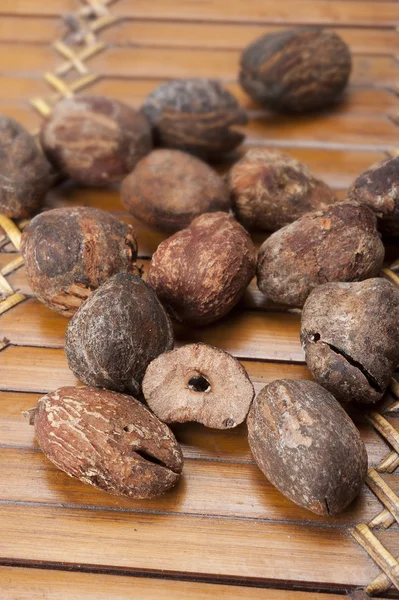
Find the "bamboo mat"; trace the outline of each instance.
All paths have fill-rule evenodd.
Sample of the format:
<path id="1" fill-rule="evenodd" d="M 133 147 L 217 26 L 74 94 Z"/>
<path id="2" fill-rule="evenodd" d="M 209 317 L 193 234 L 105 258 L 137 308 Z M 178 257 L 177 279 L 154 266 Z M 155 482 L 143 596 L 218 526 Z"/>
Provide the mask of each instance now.
<path id="1" fill-rule="evenodd" d="M 63 346 L 66 320 L 33 299 L 18 252 L 20 231 L 26 223 L 13 223 L 0 217 L 0 384 L 0 599 L 165 599 L 210 598 L 288 600 L 336 600 L 360 587 L 380 595 L 399 596 L 399 534 L 399 478 L 395 470 L 399 462 L 399 410 L 393 393 L 387 400 L 387 410 L 356 417 L 367 448 L 371 469 L 360 498 L 344 514 L 329 519 L 309 513 L 283 497 L 264 478 L 250 456 L 244 427 L 220 432 L 193 425 L 175 428 L 185 454 L 184 478 L 177 488 L 163 497 L 148 501 L 133 501 L 107 495 L 67 477 L 44 458 L 20 412 L 33 406 L 42 393 L 77 382 L 67 367 Z M 0 110 L 35 131 L 58 98 L 76 93 L 108 94 L 138 107 L 150 90 L 166 79 L 189 76 L 218 77 L 234 93 L 251 114 L 244 148 L 262 146 L 281 148 L 300 159 L 344 197 L 346 188 L 365 167 L 399 150 L 399 32 L 399 3 L 382 0 L 245 0 L 0 0 Z M 262 32 L 275 31 L 296 24 L 318 24 L 334 28 L 349 44 L 354 56 L 354 70 L 346 103 L 325 115 L 290 118 L 264 114 L 248 100 L 235 82 L 240 49 Z M 240 305 L 227 319 L 202 330 L 178 329 L 178 342 L 203 341 L 225 348 L 241 359 L 258 389 L 275 378 L 309 378 L 299 340 L 300 315 L 271 308 L 252 283 Z M 146 270 L 152 253 L 164 236 L 133 220 L 120 205 L 118 190 L 83 190 L 68 184 L 50 191 L 47 206 L 86 205 L 104 209 L 133 224 L 138 234 L 140 261 Z M 391 260 L 399 256 L 395 245 L 388 250 Z"/>

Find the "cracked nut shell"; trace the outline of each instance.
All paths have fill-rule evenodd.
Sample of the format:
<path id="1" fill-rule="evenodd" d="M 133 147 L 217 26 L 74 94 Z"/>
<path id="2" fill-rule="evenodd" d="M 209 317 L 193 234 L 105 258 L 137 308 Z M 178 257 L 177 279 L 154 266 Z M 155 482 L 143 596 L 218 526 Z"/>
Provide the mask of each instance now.
<path id="1" fill-rule="evenodd" d="M 22 237 L 21 251 L 25 262 L 25 271 L 28 282 L 38 299 L 52 309 L 66 316 L 72 316 L 86 298 L 108 278 L 121 271 L 136 273 L 137 243 L 133 228 L 117 219 L 107 212 L 87 207 L 54 209 L 37 215 L 24 230 Z"/>
<path id="2" fill-rule="evenodd" d="M 164 493 L 178 482 L 183 466 L 183 456 L 179 445 L 170 429 L 153 415 L 137 400 L 129 396 L 95 388 L 71 387 L 61 388 L 39 399 L 37 408 L 28 411 L 30 422 L 35 428 L 36 436 L 42 451 L 58 468 L 83 482 L 110 493 L 137 499 L 151 498 Z"/>
<path id="3" fill-rule="evenodd" d="M 64 174 L 84 185 L 93 186 L 101 186 L 120 181 L 132 170 L 140 158 L 152 149 L 152 134 L 150 125 L 145 116 L 122 102 L 103 96 L 84 96 L 64 99 L 55 106 L 48 120 L 44 123 L 41 134 L 43 148 L 50 161 Z"/>
<path id="4" fill-rule="evenodd" d="M 230 196 L 227 186 L 221 177 L 210 167 L 199 159 L 189 154 L 177 150 L 163 149 L 158 149 L 153 151 L 139 162 L 134 170 L 123 182 L 121 192 L 123 203 L 134 217 L 150 226 L 166 231 L 175 231 L 188 226 L 194 218 L 204 213 L 219 211 L 230 211 Z"/>
<path id="5" fill-rule="evenodd" d="M 350 201 L 335 203 L 325 210 L 308 213 L 296 221 L 274 233 L 263 243 L 259 251 L 257 271 L 258 287 L 272 301 L 292 306 L 302 306 L 312 289 L 321 284 L 334 281 L 357 281 L 376 276 L 382 266 L 384 255 L 384 247 L 376 228 L 376 217 L 368 207 L 363 204 Z"/>
<path id="6" fill-rule="evenodd" d="M 168 316 L 152 289 L 137 276 L 126 273 L 119 273 L 111 278 L 92 294 L 88 300 L 83 304 L 69 323 L 66 334 L 65 349 L 70 369 L 84 384 L 111 389 L 120 392 L 126 391 L 139 395 L 143 377 L 148 364 L 161 353 L 173 349 L 174 339 L 172 326 Z"/>
<path id="7" fill-rule="evenodd" d="M 189 227 L 175 234 L 160 244 L 152 257 L 147 279 L 170 314 L 176 321 L 197 326 L 211 323 L 227 314 L 237 303 L 254 275 L 256 264 L 256 253 L 255 248 L 248 234 L 236 220 L 224 212 L 204 214 L 194 220 Z"/>
<path id="8" fill-rule="evenodd" d="M 227 429 L 235 427 L 245 420 L 254 396 L 254 389 L 245 369 L 238 360 L 223 350 L 205 344 L 198 343 L 186 345 L 158 356 L 148 367 L 143 382 L 143 393 L 149 407 L 161 421 L 168 423 L 181 423 L 193 421 L 201 423 L 207 427 L 219 429 Z"/>
<path id="9" fill-rule="evenodd" d="M 253 42 L 244 50 L 241 59 L 240 83 L 249 96 L 265 107 L 282 112 L 295 112 L 300 113 L 325 108 L 338 101 L 347 85 L 351 71 L 351 53 L 345 42 L 334 32 L 316 28 L 298 28 L 264 35 Z"/>
<path id="10" fill-rule="evenodd" d="M 275 231 L 294 221 L 306 213 L 318 209 L 323 209 L 338 200 L 335 194 L 326 184 L 312 175 L 306 166 L 295 159 L 282 153 L 265 149 L 249 150 L 243 158 L 231 168 L 228 178 L 234 211 L 238 220 L 250 231 L 256 230 Z"/>
<path id="11" fill-rule="evenodd" d="M 348 198 L 367 204 L 376 214 L 378 218 L 378 226 L 381 231 L 393 236 L 399 236 L 399 157 L 393 157 L 375 164 L 363 172 L 354 182 L 348 190 Z"/>
<path id="12" fill-rule="evenodd" d="M 202 78 L 193 78 L 170 81 L 161 85 L 149 94 L 143 106 L 143 111 L 153 125 L 155 134 L 155 140 L 159 145 L 183 150 L 204 158 L 219 158 L 221 154 L 229 153 L 241 144 L 245 136 L 234 128 L 237 125 L 245 125 L 247 121 L 246 113 L 239 105 L 233 95 L 222 86 L 218 81 Z"/>
<path id="13" fill-rule="evenodd" d="M 354 401 L 366 403 L 376 402 L 382 397 L 399 363 L 399 337 L 398 333 L 399 313 L 399 290 L 388 281 L 381 278 L 374 278 L 362 282 L 350 283 L 331 283 L 318 287 L 310 294 L 303 308 L 301 324 L 301 341 L 305 351 L 307 364 L 315 380 L 326 388 L 340 401 Z"/>
<path id="14" fill-rule="evenodd" d="M 11 218 L 25 218 L 30 216 L 35 210 L 39 208 L 51 184 L 51 167 L 32 136 L 18 123 L 5 115 L 0 115 L 0 212 Z"/>
<path id="15" fill-rule="evenodd" d="M 303 380 L 276 380 L 264 387 L 252 404 L 247 421 L 250 448 L 259 467 L 272 484 L 283 494 L 297 504 L 319 515 L 334 515 L 344 510 L 359 493 L 367 473 L 367 453 L 363 442 L 353 422 L 332 395 L 316 383 Z"/>

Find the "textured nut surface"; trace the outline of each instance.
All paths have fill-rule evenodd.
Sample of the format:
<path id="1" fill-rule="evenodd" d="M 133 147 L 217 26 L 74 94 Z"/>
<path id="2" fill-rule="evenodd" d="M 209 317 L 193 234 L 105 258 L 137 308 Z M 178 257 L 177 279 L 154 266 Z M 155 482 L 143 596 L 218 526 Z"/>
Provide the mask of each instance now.
<path id="1" fill-rule="evenodd" d="M 267 478 L 286 496 L 294 502 L 317 514 L 324 515 L 334 515 L 345 509 L 360 491 L 367 472 L 367 453 L 358 431 L 349 417 L 332 395 L 316 383 L 303 380 L 276 380 L 264 387 L 252 404 L 247 421 L 250 448 L 258 465 Z"/>
<path id="2" fill-rule="evenodd" d="M 172 326 L 168 316 L 152 289 L 138 277 L 125 273 L 119 273 L 111 278 L 92 294 L 88 300 L 82 305 L 68 325 L 65 348 L 70 369 L 84 384 L 107 388 L 120 392 L 127 391 L 137 395 L 140 391 L 141 382 L 148 364 L 161 353 L 173 348 L 174 340 Z"/>
<path id="3" fill-rule="evenodd" d="M 227 186 L 221 177 L 210 167 L 199 159 L 189 154 L 177 150 L 157 149 L 141 160 L 131 174 L 124 180 L 121 191 L 123 203 L 134 216 L 150 226 L 166 231 L 175 231 L 188 226 L 194 218 L 206 212 L 229 211 L 230 207 L 230 198 Z"/>
<path id="4" fill-rule="evenodd" d="M 389 158 L 373 165 L 362 173 L 354 182 L 348 190 L 348 198 L 367 204 L 378 216 L 378 226 L 380 230 L 395 236 L 399 236 L 399 157 Z"/>
<path id="5" fill-rule="evenodd" d="M 72 316 L 87 297 L 106 280 L 116 273 L 123 271 L 136 273 L 137 243 L 133 228 L 104 211 L 85 207 L 77 208 L 61 208 L 48 211 L 36 216 L 25 229 L 22 236 L 21 250 L 25 261 L 26 277 L 36 296 L 49 307 L 66 316 Z"/>
<path id="6" fill-rule="evenodd" d="M 267 34 L 256 40 L 245 49 L 241 58 L 240 82 L 245 91 L 256 101 L 262 105 L 278 111 L 304 112 L 324 108 L 339 100 L 348 82 L 351 70 L 351 56 L 348 46 L 338 35 L 331 31 L 314 28 L 300 28 L 296 29 Z"/>
<path id="7" fill-rule="evenodd" d="M 189 227 L 175 234 L 160 244 L 151 261 L 147 281 L 153 287 L 161 301 L 175 320 L 192 325 L 203 325 L 215 321 L 228 313 L 239 300 L 254 275 L 256 263 L 256 253 L 255 248 L 248 234 L 237 221 L 225 213 L 206 213 L 195 219 Z"/>
<path id="8" fill-rule="evenodd" d="M 43 148 L 51 161 L 60 171 L 84 185 L 100 186 L 122 180 L 134 167 L 138 160 L 150 151 L 152 146 L 152 136 L 150 124 L 142 114 L 129 106 L 113 99 L 102 96 L 80 96 L 63 100 L 55 106 L 49 119 L 44 123 L 41 136 Z"/>
<path id="9" fill-rule="evenodd" d="M 205 158 L 218 158 L 219 154 L 227 153 L 235 149 L 244 140 L 244 135 L 233 128 L 237 125 L 245 125 L 247 121 L 246 113 L 238 104 L 234 96 L 217 81 L 208 79 L 195 78 L 177 80 L 164 83 L 150 93 L 143 106 L 143 111 L 154 127 L 156 141 L 162 146 L 184 150 Z"/>
<path id="10" fill-rule="evenodd" d="M 171 430 L 154 416 L 138 401 L 132 397 L 94 388 L 72 387 L 61 388 L 41 398 L 36 409 L 29 411 L 31 422 L 35 427 L 36 437 L 43 452 L 56 466 L 71 476 L 100 489 L 114 494 L 138 499 L 149 498 L 162 494 L 177 483 L 183 467 L 183 459 L 181 450 Z"/>
<path id="11" fill-rule="evenodd" d="M 51 183 L 50 173 L 52 168 L 38 147 L 34 139 L 22 126 L 12 119 L 4 115 L 0 115 L 0 212 L 11 218 L 17 218 L 28 217 L 40 206 Z"/>
<path id="12" fill-rule="evenodd" d="M 295 159 L 282 153 L 265 149 L 249 150 L 242 159 L 234 165 L 230 171 L 228 178 L 233 204 L 233 209 L 239 221 L 249 230 L 258 230 L 275 231 L 299 218 L 304 214 L 313 210 L 322 209 L 337 201 L 335 194 L 326 184 L 312 175 L 306 166 Z"/>
<path id="13" fill-rule="evenodd" d="M 302 306 L 312 289 L 321 284 L 334 281 L 358 281 L 376 276 L 381 268 L 384 256 L 384 247 L 376 228 L 376 217 L 367 206 L 352 201 L 346 201 L 331 205 L 325 210 L 308 213 L 293 223 L 272 234 L 262 245 L 259 252 L 257 269 L 258 287 L 267 297 L 276 302 L 294 306 Z"/>
<path id="14" fill-rule="evenodd" d="M 306 360 L 313 377 L 339 400 L 344 401 L 374 402 L 380 399 L 390 382 L 392 375 L 399 363 L 399 290 L 388 281 L 380 278 L 374 278 L 362 282 L 348 283 L 330 283 L 316 288 L 309 296 L 302 311 L 301 330 L 301 341 L 306 354 Z"/>
<path id="15" fill-rule="evenodd" d="M 254 396 L 254 389 L 245 369 L 237 359 L 219 348 L 199 343 L 186 345 L 158 356 L 148 367 L 143 382 L 143 393 L 148 405 L 160 420 L 168 423 L 196 421 L 210 428 L 223 429 L 233 428 L 244 421 Z"/>

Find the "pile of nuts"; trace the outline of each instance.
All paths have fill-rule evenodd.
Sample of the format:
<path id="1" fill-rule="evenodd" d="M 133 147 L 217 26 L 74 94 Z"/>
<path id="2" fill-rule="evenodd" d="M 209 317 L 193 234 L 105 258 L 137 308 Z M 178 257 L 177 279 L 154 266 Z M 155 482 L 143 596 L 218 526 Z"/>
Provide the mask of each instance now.
<path id="1" fill-rule="evenodd" d="M 141 112 L 110 98 L 91 96 L 62 100 L 42 128 L 42 152 L 24 128 L 6 117 L 0 117 L 1 170 L 0 209 L 13 218 L 25 217 L 40 208 L 56 172 L 83 185 L 102 186 L 121 181 L 122 204 L 145 225 L 173 233 L 154 252 L 145 283 L 137 259 L 137 241 L 133 228 L 108 213 L 88 207 L 51 209 L 35 215 L 21 236 L 27 279 L 40 302 L 70 318 L 65 346 L 70 369 L 87 387 L 64 387 L 44 396 L 28 414 L 43 453 L 66 473 L 103 490 L 134 498 L 149 498 L 163 493 L 177 483 L 183 467 L 182 451 L 168 424 L 194 421 L 211 428 L 230 429 L 247 420 L 249 444 L 255 460 L 268 479 L 292 501 L 318 514 L 333 515 L 343 510 L 360 491 L 367 469 L 367 453 L 358 431 L 339 402 L 376 403 L 382 397 L 399 362 L 399 290 L 379 275 L 385 255 L 380 231 L 399 236 L 399 157 L 368 168 L 350 187 L 346 201 L 339 202 L 331 189 L 294 158 L 266 148 L 248 151 L 222 179 L 205 161 L 231 153 L 245 138 L 237 126 L 246 124 L 246 113 L 222 84 L 202 78 L 167 82 L 148 95 Z M 298 113 L 327 108 L 341 98 L 351 70 L 351 55 L 345 43 L 333 32 L 306 28 L 263 36 L 248 47 L 242 54 L 240 81 L 248 95 L 269 110 Z M 313 381 L 279 380 L 267 384 L 257 396 L 246 370 L 235 357 L 222 350 L 199 342 L 174 348 L 173 322 L 202 328 L 224 317 L 237 305 L 256 273 L 259 290 L 270 300 L 289 307 L 302 308 L 301 339 Z M 258 253 L 248 232 L 270 232 Z"/>

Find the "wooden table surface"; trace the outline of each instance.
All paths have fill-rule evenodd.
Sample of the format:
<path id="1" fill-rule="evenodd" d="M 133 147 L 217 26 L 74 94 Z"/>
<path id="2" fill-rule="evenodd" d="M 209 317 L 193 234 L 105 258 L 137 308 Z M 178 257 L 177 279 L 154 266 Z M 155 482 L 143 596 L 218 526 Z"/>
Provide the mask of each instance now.
<path id="1" fill-rule="evenodd" d="M 294 505 L 269 484 L 254 463 L 247 444 L 245 426 L 224 433 L 193 425 L 174 428 L 185 455 L 184 475 L 177 488 L 157 500 L 135 501 L 113 497 L 66 476 L 43 457 L 21 412 L 33 406 L 42 393 L 77 382 L 67 366 L 63 345 L 67 320 L 33 299 L 22 267 L 6 276 L 10 286 L 28 297 L 0 317 L 0 338 L 9 340 L 0 354 L 0 598 L 16 600 L 54 599 L 200 599 L 337 600 L 357 587 L 365 587 L 382 571 L 352 537 L 350 527 L 371 521 L 384 507 L 366 485 L 359 499 L 343 514 L 335 518 L 319 517 Z M 121 0 L 112 2 L 61 0 L 0 0 L 0 110 L 35 131 L 43 119 L 28 101 L 39 98 L 51 105 L 57 94 L 43 75 L 53 73 L 69 87 L 86 77 L 87 87 L 79 93 L 109 94 L 138 107 L 150 90 L 166 79 L 189 76 L 219 77 L 250 112 L 245 148 L 257 146 L 281 148 L 306 163 L 344 197 L 346 188 L 360 171 L 399 148 L 399 101 L 398 97 L 399 3 L 381 0 Z M 294 24 L 319 24 L 334 28 L 349 43 L 354 57 L 354 68 L 347 99 L 342 105 L 323 115 L 289 118 L 262 113 L 242 92 L 235 81 L 240 50 L 262 32 L 279 30 Z M 177 329 L 178 342 L 203 341 L 222 347 L 241 359 L 258 389 L 275 378 L 309 378 L 298 337 L 300 316 L 268 304 L 253 282 L 236 311 L 215 325 L 197 330 Z M 90 190 L 64 184 L 48 193 L 47 206 L 89 205 L 108 210 L 136 227 L 140 261 L 146 268 L 153 251 L 165 236 L 134 221 L 121 207 L 118 190 Z M 67 34 L 65 14 L 79 12 L 84 23 L 97 23 L 89 45 L 99 45 L 92 57 L 76 59 L 88 46 L 75 44 Z M 373 467 L 378 465 L 391 449 L 370 424 L 358 423 Z M 395 558 L 399 555 L 398 525 L 374 533 Z M 11 243 L 1 243 L 0 270 L 17 255 Z M 72 64 L 53 43 L 61 38 L 76 55 Z M 394 473 L 382 476 L 395 493 L 399 493 L 399 478 Z M 392 413 L 387 422 L 399 429 L 399 416 Z M 260 244 L 263 235 L 253 238 Z"/>

